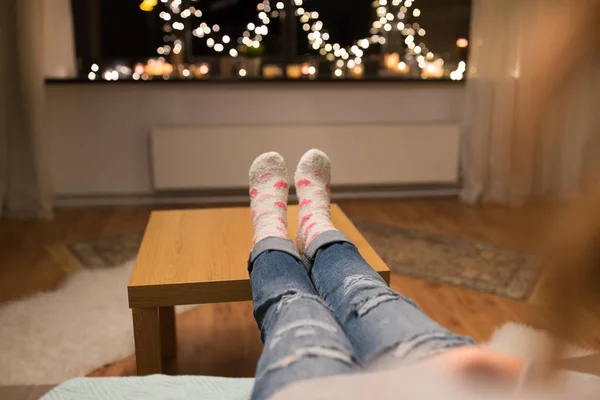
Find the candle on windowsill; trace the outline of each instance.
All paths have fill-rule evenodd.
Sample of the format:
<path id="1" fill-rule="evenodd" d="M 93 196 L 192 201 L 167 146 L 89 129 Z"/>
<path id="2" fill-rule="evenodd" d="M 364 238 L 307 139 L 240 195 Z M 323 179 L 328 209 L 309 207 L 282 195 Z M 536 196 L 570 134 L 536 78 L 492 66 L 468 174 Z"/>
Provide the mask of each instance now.
<path id="1" fill-rule="evenodd" d="M 425 67 L 421 70 L 421 78 L 424 79 L 438 79 L 443 77 L 444 75 L 444 68 L 442 65 L 435 63 L 427 63 Z"/>
<path id="2" fill-rule="evenodd" d="M 390 77 L 396 75 L 406 75 L 410 72 L 410 68 L 406 62 L 400 61 L 400 57 L 398 53 L 384 54 L 384 63 L 385 69 L 381 71 L 381 75 Z"/>
<path id="3" fill-rule="evenodd" d="M 305 76 L 309 74 L 309 70 L 310 64 L 308 63 L 303 63 L 301 67 L 301 74 Z"/>
<path id="4" fill-rule="evenodd" d="M 315 66 L 314 66 L 310 63 L 306 62 L 301 65 L 301 74 L 302 78 L 307 78 L 311 80 L 315 78 L 317 74 L 317 70 Z"/>
<path id="5" fill-rule="evenodd" d="M 163 75 L 170 75 L 172 74 L 174 69 L 173 65 L 168 63 L 164 63 L 163 66 Z"/>
<path id="6" fill-rule="evenodd" d="M 282 68 L 278 65 L 271 64 L 267 64 L 263 66 L 262 71 L 263 78 L 268 79 L 275 79 L 280 78 L 283 76 L 283 72 Z"/>
<path id="7" fill-rule="evenodd" d="M 156 60 L 154 59 L 150 59 L 147 64 L 143 67 L 146 74 L 156 76 L 161 76 L 159 75 L 168 76 L 173 73 L 173 65 L 167 63 L 160 59 Z"/>
<path id="8" fill-rule="evenodd" d="M 386 69 L 392 71 L 396 72 L 400 61 L 400 58 L 398 53 L 390 53 L 384 55 L 384 64 Z"/>
<path id="9" fill-rule="evenodd" d="M 287 78 L 292 79 L 297 79 L 301 78 L 302 74 L 302 66 L 298 64 L 291 64 L 286 66 L 286 74 Z"/>
<path id="10" fill-rule="evenodd" d="M 309 63 L 303 63 L 301 67 L 301 73 L 303 78 L 314 79 L 315 79 L 317 74 L 317 70 L 316 67 Z"/>
<path id="11" fill-rule="evenodd" d="M 362 79 L 362 78 L 364 74 L 364 67 L 362 64 L 358 64 L 349 70 L 349 74 L 350 78 L 355 79 Z"/>
<path id="12" fill-rule="evenodd" d="M 210 68 L 208 64 L 206 63 L 202 63 L 198 65 L 197 65 L 193 72 L 194 77 L 199 78 L 205 78 L 208 73 L 210 72 Z"/>

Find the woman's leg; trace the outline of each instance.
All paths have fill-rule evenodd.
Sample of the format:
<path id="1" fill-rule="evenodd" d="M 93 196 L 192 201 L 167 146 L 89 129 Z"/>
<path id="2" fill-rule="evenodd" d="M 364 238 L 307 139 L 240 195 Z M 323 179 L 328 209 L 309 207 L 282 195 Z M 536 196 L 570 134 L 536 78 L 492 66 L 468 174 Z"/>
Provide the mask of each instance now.
<path id="1" fill-rule="evenodd" d="M 367 264 L 354 245 L 342 237 L 340 232 L 333 231 L 320 234 L 305 252 L 305 257 L 312 262 L 311 276 L 315 286 L 332 310 L 349 338 L 359 359 L 366 364 L 385 354 L 379 361 L 388 358 L 390 362 L 410 358 L 416 359 L 436 354 L 442 350 L 463 345 L 474 344 L 473 340 L 451 332 L 434 321 L 411 299 L 390 289 L 380 276 Z"/>
<path id="2" fill-rule="evenodd" d="M 317 294 L 293 242 L 287 238 L 286 215 L 288 187 L 283 159 L 277 153 L 268 153 L 257 158 L 250 170 L 250 192 L 255 244 L 251 253 L 248 266 L 254 304 L 254 314 L 265 345 L 257 367 L 256 379 L 252 399 L 264 399 L 290 383 L 311 378 L 351 372 L 358 368 L 350 343 L 332 313 Z"/>
<path id="3" fill-rule="evenodd" d="M 297 191 L 301 206 L 299 220 L 298 240 L 304 253 L 306 264 L 315 287 L 343 327 L 360 361 L 365 364 L 374 361 L 414 358 L 418 358 L 437 353 L 442 349 L 473 343 L 472 339 L 454 334 L 435 322 L 410 299 L 391 290 L 377 273 L 369 266 L 346 236 L 334 228 L 331 222 L 329 207 L 329 192 L 330 166 L 328 158 L 324 153 L 314 150 L 307 153 L 300 162 L 295 176 Z"/>
<path id="4" fill-rule="evenodd" d="M 306 379 L 353 372 L 358 369 L 350 342 L 329 309 L 316 292 L 291 240 L 269 237 L 259 242 L 252 254 L 249 267 L 254 306 L 254 314 L 265 345 L 257 367 L 256 379 L 252 399 L 265 399 L 278 390 L 291 383 Z"/>

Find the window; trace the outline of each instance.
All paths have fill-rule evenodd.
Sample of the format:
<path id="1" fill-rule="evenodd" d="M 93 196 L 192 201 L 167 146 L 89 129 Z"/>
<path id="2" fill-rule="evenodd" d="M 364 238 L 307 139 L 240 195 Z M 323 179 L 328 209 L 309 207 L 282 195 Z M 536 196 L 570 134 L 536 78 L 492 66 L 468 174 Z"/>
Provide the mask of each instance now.
<path id="1" fill-rule="evenodd" d="M 463 79 L 467 60 L 470 0 L 175 0 L 72 0 L 78 65 L 82 78 L 96 81 L 139 80 L 415 80 Z"/>

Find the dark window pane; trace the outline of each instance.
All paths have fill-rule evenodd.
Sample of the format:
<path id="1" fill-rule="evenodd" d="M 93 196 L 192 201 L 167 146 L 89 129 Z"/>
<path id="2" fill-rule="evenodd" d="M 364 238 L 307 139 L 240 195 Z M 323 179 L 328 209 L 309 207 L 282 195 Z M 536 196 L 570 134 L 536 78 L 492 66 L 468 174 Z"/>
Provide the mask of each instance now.
<path id="1" fill-rule="evenodd" d="M 436 79 L 443 78 L 462 79 L 467 55 L 471 0 L 284 0 L 72 0 L 77 53 L 83 75 L 95 80 L 110 77 L 142 79 L 244 78 L 337 79 Z"/>

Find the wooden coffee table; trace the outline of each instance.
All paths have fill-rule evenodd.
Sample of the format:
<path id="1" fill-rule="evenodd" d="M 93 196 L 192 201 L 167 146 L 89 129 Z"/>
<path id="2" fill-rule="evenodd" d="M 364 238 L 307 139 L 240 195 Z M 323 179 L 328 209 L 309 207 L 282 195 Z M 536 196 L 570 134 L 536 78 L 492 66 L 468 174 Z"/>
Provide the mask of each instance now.
<path id="1" fill-rule="evenodd" d="M 253 231 L 249 207 L 208 209 L 156 211 L 151 214 L 128 286 L 129 305 L 132 310 L 138 375 L 161 373 L 173 367 L 176 354 L 175 305 L 244 301 L 252 299 L 247 268 L 247 263 L 252 244 Z M 333 224 L 348 236 L 366 260 L 382 277 L 389 285 L 390 271 L 374 250 L 337 205 L 333 204 L 331 209 Z M 297 206 L 290 206 L 288 211 L 289 237 L 295 237 L 297 218 Z"/>

